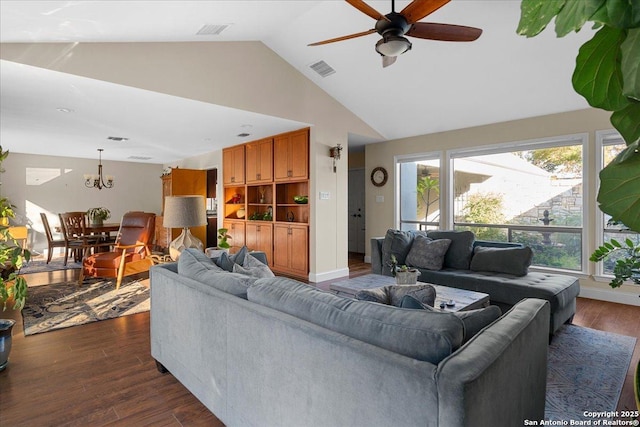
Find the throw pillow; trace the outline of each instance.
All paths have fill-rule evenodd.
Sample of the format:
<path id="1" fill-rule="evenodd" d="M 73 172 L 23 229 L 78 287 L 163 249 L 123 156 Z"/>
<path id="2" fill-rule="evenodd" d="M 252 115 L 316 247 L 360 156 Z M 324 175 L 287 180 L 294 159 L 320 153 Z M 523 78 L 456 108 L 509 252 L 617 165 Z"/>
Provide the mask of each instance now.
<path id="1" fill-rule="evenodd" d="M 223 269 L 229 272 L 233 272 L 233 268 L 234 264 L 242 265 L 244 261 L 245 256 L 248 252 L 247 246 L 243 246 L 236 254 L 230 255 L 225 252 L 217 259 L 215 261 L 216 264 Z"/>
<path id="2" fill-rule="evenodd" d="M 469 270 L 470 261 L 473 255 L 473 243 L 475 239 L 474 233 L 470 231 L 431 231 L 426 234 L 433 240 L 444 239 L 452 240 L 450 246 L 445 256 L 443 267 L 464 270 Z"/>
<path id="3" fill-rule="evenodd" d="M 475 248 L 473 257 L 471 261 L 470 269 L 474 271 L 484 271 L 514 275 L 515 276 L 525 276 L 528 272 L 528 267 L 532 264 L 533 252 L 530 247 L 512 248 L 499 248 L 479 246 Z"/>
<path id="4" fill-rule="evenodd" d="M 404 296 L 409 295 L 415 298 L 422 303 L 429 306 L 433 306 L 435 301 L 436 292 L 434 287 L 428 284 L 422 284 L 418 285 L 391 285 L 378 288 L 360 290 L 355 295 L 355 299 L 359 300 L 375 302 L 382 304 L 400 307 Z"/>
<path id="5" fill-rule="evenodd" d="M 492 305 L 481 309 L 454 312 L 453 314 L 462 320 L 465 329 L 464 334 L 463 344 L 465 343 L 483 329 L 496 320 L 503 314 L 498 306 Z M 434 312 L 446 313 L 444 311 L 435 309 L 424 304 L 412 295 L 405 295 L 401 302 L 400 307 L 411 309 L 422 309 Z"/>
<path id="6" fill-rule="evenodd" d="M 234 263 L 233 270 L 234 273 L 239 273 L 259 278 L 271 277 L 275 277 L 274 273 L 270 269 L 268 265 L 264 264 L 256 258 L 249 253 L 245 256 L 244 261 L 242 266 Z"/>
<path id="7" fill-rule="evenodd" d="M 411 248 L 414 236 L 411 232 L 392 229 L 388 229 L 386 233 L 382 246 L 382 268 L 387 271 L 389 271 L 391 263 L 391 256 L 394 255 L 399 265 L 406 264 L 406 258 Z"/>
<path id="8" fill-rule="evenodd" d="M 181 254 L 178 260 L 178 274 L 184 274 L 190 270 L 199 269 L 203 269 L 217 271 L 224 271 L 214 263 L 213 260 L 208 257 L 202 252 L 193 248 L 186 248 Z"/>
<path id="9" fill-rule="evenodd" d="M 451 239 L 445 239 L 433 240 L 427 237 L 416 235 L 410 250 L 406 258 L 406 265 L 431 270 L 441 270 L 444 262 L 445 255 L 451 243 Z"/>

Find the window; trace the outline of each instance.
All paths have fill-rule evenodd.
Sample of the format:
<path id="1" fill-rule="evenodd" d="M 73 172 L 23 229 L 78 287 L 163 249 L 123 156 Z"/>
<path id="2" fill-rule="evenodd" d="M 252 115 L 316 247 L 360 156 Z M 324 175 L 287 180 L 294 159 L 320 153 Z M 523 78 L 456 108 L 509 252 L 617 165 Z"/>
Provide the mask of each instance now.
<path id="1" fill-rule="evenodd" d="M 599 157 L 597 160 L 597 166 L 600 170 L 608 164 L 622 151 L 626 148 L 626 144 L 622 138 L 618 133 L 610 131 L 597 133 L 597 148 Z M 628 238 L 637 245 L 640 240 L 640 234 L 629 230 L 622 224 L 612 223 L 610 216 L 599 211 L 599 232 L 597 246 L 614 239 L 621 243 Z M 598 263 L 596 271 L 596 275 L 613 275 L 613 269 L 616 261 L 619 257 L 625 255 L 621 252 L 617 252 L 610 256 L 602 262 Z"/>
<path id="2" fill-rule="evenodd" d="M 553 140 L 461 151 L 452 153 L 453 197 L 453 224 L 455 229 L 466 229 L 474 231 L 477 240 L 490 240 L 516 242 L 532 247 L 534 251 L 534 265 L 544 267 L 581 271 L 583 267 L 583 151 L 586 134 Z"/>
<path id="3" fill-rule="evenodd" d="M 399 206 L 400 230 L 415 230 L 438 229 L 440 224 L 441 215 L 440 202 L 440 159 L 439 154 L 432 154 L 398 160 L 399 184 Z"/>

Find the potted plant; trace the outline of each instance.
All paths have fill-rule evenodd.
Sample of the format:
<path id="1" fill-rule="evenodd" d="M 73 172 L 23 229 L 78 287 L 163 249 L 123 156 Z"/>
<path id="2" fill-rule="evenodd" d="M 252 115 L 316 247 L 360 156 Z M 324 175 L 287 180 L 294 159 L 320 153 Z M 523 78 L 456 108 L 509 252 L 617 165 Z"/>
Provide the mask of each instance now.
<path id="1" fill-rule="evenodd" d="M 24 307 L 27 295 L 27 283 L 24 277 L 19 274 L 21 268 L 24 262 L 30 260 L 30 252 L 22 248 L 9 233 L 9 227 L 5 225 L 0 225 L 0 301 L 3 307 L 3 311 L 6 310 L 7 304 L 13 298 L 13 310 L 20 310 Z M 0 319 L 0 372 L 7 366 L 12 340 L 12 329 L 15 323 L 13 319 Z"/>
<path id="2" fill-rule="evenodd" d="M 408 267 L 407 265 L 398 265 L 397 258 L 392 253 L 391 258 L 390 266 L 392 275 L 396 278 L 396 284 L 400 285 L 413 284 L 417 284 L 417 278 L 421 273 L 417 269 Z"/>
<path id="3" fill-rule="evenodd" d="M 227 240 L 232 238 L 227 234 L 229 229 L 225 228 L 221 228 L 219 229 L 218 230 L 218 248 L 228 250 L 231 246 L 228 242 Z"/>
<path id="4" fill-rule="evenodd" d="M 9 223 L 9 218 L 15 217 L 14 207 L 7 198 L 0 198 L 0 225 L 7 226 Z M 1 151 L 1 146 L 0 149 Z"/>
<path id="5" fill-rule="evenodd" d="M 105 220 L 110 218 L 111 216 L 110 212 L 107 208 L 103 207 L 98 207 L 94 208 L 87 209 L 87 215 L 93 225 L 102 225 Z"/>

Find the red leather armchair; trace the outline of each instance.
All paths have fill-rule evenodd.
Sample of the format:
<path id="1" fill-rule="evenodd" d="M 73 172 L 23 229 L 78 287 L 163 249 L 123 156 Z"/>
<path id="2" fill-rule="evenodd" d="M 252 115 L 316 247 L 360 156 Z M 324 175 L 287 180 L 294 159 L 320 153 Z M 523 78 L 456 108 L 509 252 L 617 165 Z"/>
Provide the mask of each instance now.
<path id="1" fill-rule="evenodd" d="M 155 229 L 155 214 L 142 212 L 128 212 L 123 216 L 113 251 L 109 252 L 99 252 L 91 255 L 87 255 L 83 258 L 82 269 L 79 279 L 79 285 L 81 285 L 85 277 L 100 277 L 117 278 L 116 289 L 118 289 L 124 277 L 146 271 L 153 265 L 150 247 L 153 241 Z"/>

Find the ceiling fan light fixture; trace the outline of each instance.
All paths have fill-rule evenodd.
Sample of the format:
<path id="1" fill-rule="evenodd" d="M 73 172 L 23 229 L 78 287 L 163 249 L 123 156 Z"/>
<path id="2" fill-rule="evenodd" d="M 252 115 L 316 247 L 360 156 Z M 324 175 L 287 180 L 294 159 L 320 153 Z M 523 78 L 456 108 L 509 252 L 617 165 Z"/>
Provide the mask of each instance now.
<path id="1" fill-rule="evenodd" d="M 377 52 L 383 56 L 398 56 L 402 54 L 411 49 L 412 45 L 409 40 L 404 37 L 395 35 L 385 35 L 382 39 L 377 42 L 375 48 Z"/>

